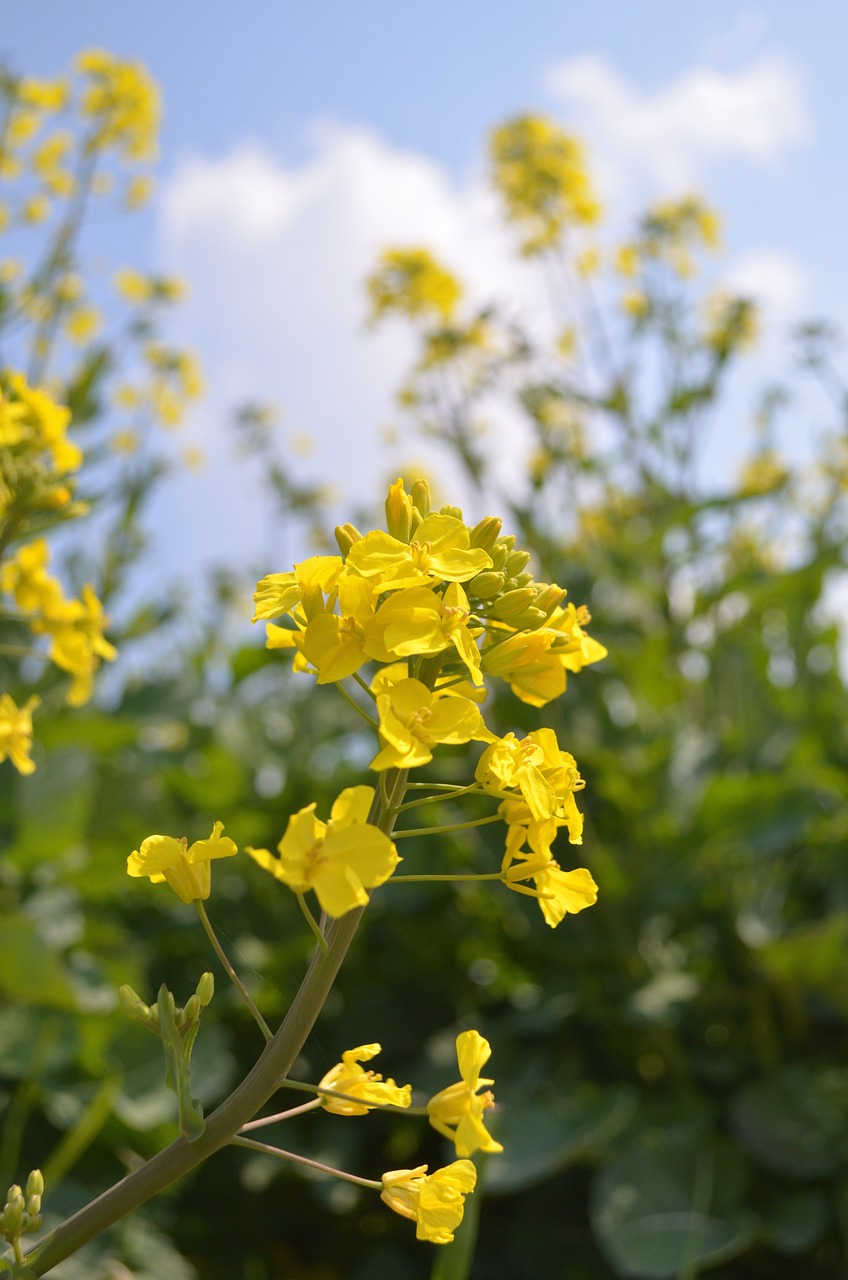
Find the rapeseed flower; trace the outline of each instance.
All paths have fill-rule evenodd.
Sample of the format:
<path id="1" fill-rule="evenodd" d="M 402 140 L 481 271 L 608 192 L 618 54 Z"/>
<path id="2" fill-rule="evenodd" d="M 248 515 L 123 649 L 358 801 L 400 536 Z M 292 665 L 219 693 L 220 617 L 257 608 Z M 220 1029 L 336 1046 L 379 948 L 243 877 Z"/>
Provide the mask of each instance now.
<path id="1" fill-rule="evenodd" d="M 374 1106 L 389 1105 L 407 1108 L 411 1101 L 411 1085 L 398 1086 L 393 1079 L 384 1080 L 381 1075 L 363 1068 L 359 1063 L 373 1059 L 381 1050 L 380 1044 L 373 1043 L 342 1052 L 342 1061 L 323 1076 L 317 1087 L 348 1095 L 348 1099 L 322 1095 L 322 1104 L 327 1111 L 342 1115 L 364 1115 Z M 350 1101 L 351 1096 L 358 1101 Z"/>
<path id="2" fill-rule="evenodd" d="M 18 707 L 9 693 L 2 693 L 0 697 L 0 762 L 8 758 L 21 774 L 28 775 L 34 771 L 35 765 L 30 756 L 33 735 L 32 714 L 41 702 L 37 696 L 32 696 L 23 706 Z"/>
<path id="3" fill-rule="evenodd" d="M 409 678 L 398 681 L 376 697 L 380 721 L 379 734 L 382 748 L 369 767 L 378 771 L 390 768 L 415 768 L 427 763 L 432 759 L 432 748 L 438 744 L 461 744 L 470 740 L 491 741 L 493 736 L 486 727 L 478 706 L 464 698 L 435 694 L 418 680 Z"/>
<path id="4" fill-rule="evenodd" d="M 153 883 L 167 882 L 181 900 L 186 904 L 208 898 L 211 890 L 211 860 L 233 856 L 237 853 L 237 846 L 230 838 L 222 836 L 223 822 L 214 822 L 210 838 L 196 841 L 189 847 L 185 838 L 179 840 L 169 836 L 153 835 L 143 841 L 139 850 L 133 852 L 128 859 L 127 872 L 133 878 L 148 876 Z"/>
<path id="5" fill-rule="evenodd" d="M 248 847 L 246 851 L 266 870 L 297 893 L 314 890 L 322 909 L 335 919 L 368 902 L 367 891 L 387 881 L 400 860 L 394 844 L 388 836 L 367 820 L 375 790 L 364 785 L 345 789 L 334 802 L 329 822 L 323 823 L 316 818 L 314 802 L 293 815 L 277 848 L 279 856 L 275 857 L 268 850 Z"/>
<path id="6" fill-rule="evenodd" d="M 472 1155 L 476 1151 L 499 1152 L 504 1149 L 487 1131 L 483 1122 L 483 1113 L 494 1106 L 494 1097 L 490 1091 L 479 1093 L 479 1088 L 493 1083 L 493 1079 L 481 1078 L 480 1072 L 491 1055 L 490 1043 L 475 1030 L 462 1032 L 457 1038 L 456 1047 L 461 1081 L 437 1093 L 427 1104 L 430 1123 L 438 1132 L 455 1143 L 457 1154 L 464 1157 Z"/>
<path id="7" fill-rule="evenodd" d="M 383 1174 L 381 1198 L 392 1210 L 417 1223 L 417 1239 L 445 1245 L 454 1239 L 453 1233 L 463 1218 L 465 1196 L 474 1190 L 478 1176 L 471 1160 L 461 1159 L 428 1175 L 426 1164 L 416 1168 L 391 1171 Z"/>

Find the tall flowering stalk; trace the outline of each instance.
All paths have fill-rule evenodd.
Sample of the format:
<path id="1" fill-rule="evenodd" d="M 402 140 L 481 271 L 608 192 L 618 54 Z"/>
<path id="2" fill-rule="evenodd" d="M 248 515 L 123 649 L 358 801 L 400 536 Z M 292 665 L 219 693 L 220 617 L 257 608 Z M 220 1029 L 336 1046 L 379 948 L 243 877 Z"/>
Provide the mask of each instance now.
<path id="1" fill-rule="evenodd" d="M 491 1077 L 483 1076 L 493 1049 L 476 1029 L 461 1030 L 456 1041 L 459 1079 L 413 1107 L 414 1089 L 366 1067 L 382 1050 L 378 1043 L 341 1050 L 339 1063 L 313 1084 L 288 1076 L 323 1006 L 371 897 L 422 881 L 488 881 L 535 898 L 551 927 L 595 901 L 598 892 L 588 869 L 562 870 L 552 848 L 562 831 L 570 844 L 582 843 L 582 822 L 574 795 L 584 786 L 574 759 L 547 729 L 499 738 L 485 722 L 486 679 L 504 678 L 529 705 L 545 705 L 542 689 L 564 690 L 565 674 L 603 656 L 603 648 L 585 633 L 586 612 L 563 609 L 564 588 L 534 580 L 526 557 L 493 517 L 469 527 L 456 507 L 432 511 L 426 483 L 391 485 L 386 503 L 386 529 L 361 533 L 349 524 L 336 529 L 340 555 L 312 557 L 257 584 L 255 621 L 266 621 L 268 648 L 292 653 L 295 669 L 337 689 L 375 733 L 374 784 L 346 787 L 323 816 L 314 803 L 288 816 L 275 849 L 248 847 L 245 852 L 296 898 L 315 940 L 312 960 L 281 1026 L 270 1027 L 224 952 L 205 907 L 212 890 L 211 863 L 237 855 L 237 845 L 216 821 L 210 837 L 193 841 L 162 834 L 148 835 L 128 858 L 129 875 L 165 885 L 196 912 L 223 968 L 247 1004 L 265 1041 L 254 1068 L 208 1118 L 191 1092 L 190 1057 L 213 986 L 208 974 L 182 1009 L 164 986 L 153 1006 L 125 986 L 121 1005 L 132 1018 L 163 1041 L 167 1082 L 174 1089 L 181 1137 L 60 1226 L 24 1257 L 31 1275 L 42 1276 L 81 1245 L 228 1143 L 249 1148 L 372 1190 L 395 1212 L 414 1221 L 419 1240 L 449 1244 L 476 1183 L 475 1152 L 499 1153 L 503 1148 L 489 1126 L 496 1110 Z M 322 1165 L 281 1145 L 258 1141 L 253 1133 L 315 1110 L 349 1118 L 381 1109 L 419 1115 L 452 1145 L 457 1159 L 432 1173 L 425 1164 L 368 1177 Z M 441 834 L 494 822 L 506 824 L 503 860 L 484 870 L 440 870 L 436 839 L 424 867 L 408 866 L 397 850 L 404 837 Z M 464 784 L 418 781 L 414 774 L 448 747 L 474 743 L 482 746 Z M 417 807 L 468 796 L 493 805 L 491 815 L 424 829 L 412 825 Z M 283 1088 L 308 1095 L 307 1100 L 264 1115 L 267 1102 Z"/>

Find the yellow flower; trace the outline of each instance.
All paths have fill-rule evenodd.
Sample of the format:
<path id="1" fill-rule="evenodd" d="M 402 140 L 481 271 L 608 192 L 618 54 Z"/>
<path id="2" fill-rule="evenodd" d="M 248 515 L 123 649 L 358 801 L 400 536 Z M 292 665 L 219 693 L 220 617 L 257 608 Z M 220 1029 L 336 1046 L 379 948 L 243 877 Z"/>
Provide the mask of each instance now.
<path id="1" fill-rule="evenodd" d="M 257 608 L 251 621 L 273 618 L 291 612 L 298 605 L 302 604 L 307 619 L 323 611 L 325 606 L 324 596 L 334 590 L 342 573 L 343 564 L 340 556 L 314 556 L 294 565 L 293 572 L 267 575 L 258 584 L 253 598 Z"/>
<path id="2" fill-rule="evenodd" d="M 379 734 L 382 748 L 369 767 L 377 771 L 389 768 L 412 768 L 420 766 L 432 760 L 432 748 L 439 743 L 454 744 L 464 743 L 470 740 L 491 741 L 493 737 L 486 727 L 478 706 L 464 698 L 442 696 L 429 690 L 423 683 L 414 679 L 402 679 L 377 696 L 377 704 L 380 720 Z"/>
<path id="3" fill-rule="evenodd" d="M 364 1115 L 374 1106 L 392 1105 L 399 1107 L 409 1107 L 411 1100 L 411 1085 L 397 1086 L 393 1079 L 384 1081 L 382 1076 L 370 1070 L 366 1070 L 358 1064 L 373 1059 L 381 1050 L 381 1045 L 374 1043 L 342 1052 L 342 1061 L 325 1074 L 319 1084 L 319 1088 L 345 1094 L 361 1100 L 356 1102 L 329 1096 L 322 1097 L 322 1104 L 327 1111 L 342 1115 Z"/>
<path id="4" fill-rule="evenodd" d="M 51 636 L 50 658 L 57 666 L 74 676 L 67 699 L 70 706 L 82 706 L 91 697 L 94 673 L 99 665 L 98 659 L 113 660 L 117 657 L 117 649 L 103 637 L 103 629 L 108 620 L 104 615 L 101 603 L 90 584 L 84 584 L 80 600 L 57 599 L 49 601 L 43 615 L 30 623 L 34 632 Z"/>
<path id="5" fill-rule="evenodd" d="M 372 318 L 376 320 L 388 313 L 395 312 L 414 318 L 436 319 L 445 323 L 450 319 L 463 292 L 457 279 L 437 262 L 426 249 L 391 249 L 383 252 L 378 268 L 368 280 L 367 286 L 372 305 Z"/>
<path id="6" fill-rule="evenodd" d="M 13 595 L 17 606 L 26 613 L 36 613 L 45 611 L 60 604 L 64 599 L 60 583 L 45 570 L 50 558 L 49 545 L 45 539 L 37 539 L 17 549 L 13 558 L 0 568 L 0 585 L 3 591 Z"/>
<path id="7" fill-rule="evenodd" d="M 76 307 L 69 315 L 65 325 L 68 336 L 72 341 L 80 343 L 87 341 L 96 334 L 101 324 L 101 316 L 97 309 L 91 306 Z"/>
<path id="8" fill-rule="evenodd" d="M 417 1223 L 417 1239 L 445 1245 L 454 1239 L 453 1233 L 463 1218 L 465 1196 L 475 1189 L 477 1174 L 471 1160 L 461 1159 L 428 1176 L 427 1165 L 388 1172 L 383 1175 L 381 1198 L 392 1210 Z"/>
<path id="9" fill-rule="evenodd" d="M 284 835 L 277 846 L 279 857 L 275 857 L 267 850 L 247 847 L 246 851 L 266 870 L 298 893 L 314 890 L 322 909 L 335 918 L 368 903 L 367 891 L 387 881 L 400 860 L 392 840 L 367 820 L 375 790 L 364 785 L 345 789 L 333 803 L 330 821 L 325 824 L 315 817 L 315 803 L 311 804 L 291 817 Z"/>
<path id="10" fill-rule="evenodd" d="M 84 114 L 92 119 L 95 131 L 88 144 L 89 149 L 113 147 L 122 157 L 138 160 L 149 159 L 154 153 L 161 109 L 158 88 L 141 63 L 124 61 L 105 51 L 93 49 L 81 53 L 76 60 L 76 70 L 90 78 L 82 94 L 81 106 Z"/>
<path id="11" fill-rule="evenodd" d="M 237 853 L 237 846 L 229 837 L 222 837 L 223 823 L 219 821 L 214 823 L 209 839 L 195 841 L 189 848 L 186 838 L 178 839 L 169 836 L 153 835 L 143 840 L 140 850 L 134 851 L 128 859 L 127 870 L 131 877 L 149 877 L 153 883 L 167 882 L 182 901 L 188 903 L 209 897 L 211 886 L 211 860 L 233 856 Z"/>
<path id="12" fill-rule="evenodd" d="M 396 658 L 418 655 L 437 655 L 454 647 L 476 685 L 482 685 L 483 679 L 480 668 L 480 653 L 468 625 L 471 615 L 468 599 L 461 585 L 451 581 L 443 596 L 427 587 L 413 587 L 397 591 L 381 605 L 368 629 L 366 647 L 370 655 L 379 661 L 389 662 Z"/>
<path id="13" fill-rule="evenodd" d="M 508 828 L 505 854 L 502 866 L 504 882 L 508 888 L 537 897 L 545 921 L 552 927 L 556 927 L 567 914 L 574 914 L 597 902 L 598 888 L 586 867 L 564 872 L 550 854 L 550 848 L 559 822 L 554 818 L 541 823 L 529 822 L 527 826 L 511 823 Z M 534 881 L 534 889 L 528 888 L 523 882 L 530 879 Z M 525 840 L 530 844 L 530 851 L 524 852 Z"/>
<path id="14" fill-rule="evenodd" d="M 566 809 L 573 801 L 573 792 L 582 789 L 585 784 L 578 771 L 573 756 L 560 750 L 553 730 L 546 728 L 532 732 L 520 742 L 511 732 L 491 744 L 482 755 L 475 772 L 476 779 L 488 791 L 498 795 L 518 791 L 529 809 L 533 819 L 538 821 L 555 816 L 566 817 Z"/>
<path id="15" fill-rule="evenodd" d="M 118 294 L 125 300 L 133 304 L 140 305 L 149 301 L 154 291 L 153 283 L 150 278 L 131 268 L 124 268 L 115 273 L 114 280 L 114 286 Z"/>
<path id="16" fill-rule="evenodd" d="M 26 409 L 25 421 L 32 441 L 38 447 L 47 449 L 51 454 L 55 470 L 61 475 L 77 469 L 83 461 L 83 454 L 80 448 L 66 439 L 66 433 L 71 417 L 70 411 L 67 407 L 56 404 L 48 394 L 42 390 L 30 387 L 25 376 L 19 373 L 12 373 L 8 380 L 12 394 Z"/>
<path id="17" fill-rule="evenodd" d="M 502 1151 L 503 1147 L 493 1139 L 486 1129 L 482 1119 L 484 1111 L 495 1106 L 492 1092 L 478 1093 L 479 1088 L 493 1083 L 493 1079 L 481 1078 L 480 1072 L 491 1055 L 490 1043 L 476 1031 L 470 1030 L 462 1033 L 457 1037 L 456 1046 L 461 1081 L 437 1093 L 426 1105 L 431 1125 L 441 1134 L 454 1142 L 458 1156 L 469 1156 L 478 1150 L 494 1153 Z"/>
<path id="18" fill-rule="evenodd" d="M 465 582 L 493 564 L 489 555 L 480 547 L 471 547 L 469 530 L 463 521 L 453 516 L 437 513 L 425 518 L 416 530 L 412 541 L 408 544 L 380 530 L 370 532 L 352 545 L 345 564 L 366 577 L 379 576 L 382 590 L 393 590 L 434 581 Z"/>
<path id="19" fill-rule="evenodd" d="M 22 707 L 18 708 L 11 696 L 6 693 L 0 695 L 0 762 L 8 757 L 19 772 L 26 775 L 34 772 L 35 766 L 29 755 L 32 744 L 32 714 L 41 702 L 37 696 L 32 696 Z"/>
<path id="20" fill-rule="evenodd" d="M 368 660 L 369 655 L 366 651 L 366 629 L 374 616 L 373 585 L 366 579 L 350 573 L 338 582 L 337 593 L 340 615 L 324 610 L 310 619 L 304 631 L 293 633 L 294 643 L 303 657 L 318 672 L 318 684 L 335 682 L 353 674 Z"/>

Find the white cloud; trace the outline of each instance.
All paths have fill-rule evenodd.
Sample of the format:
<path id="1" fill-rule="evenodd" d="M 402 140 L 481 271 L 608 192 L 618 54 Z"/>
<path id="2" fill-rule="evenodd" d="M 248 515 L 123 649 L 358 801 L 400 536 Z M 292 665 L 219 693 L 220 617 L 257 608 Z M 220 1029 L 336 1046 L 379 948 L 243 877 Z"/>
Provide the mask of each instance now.
<path id="1" fill-rule="evenodd" d="M 764 250 L 745 253 L 732 262 L 723 277 L 723 282 L 731 291 L 750 298 L 756 302 L 774 324 L 784 325 L 798 319 L 807 300 L 808 282 L 806 274 L 798 263 L 787 255 L 773 251 Z"/>
<path id="2" fill-rule="evenodd" d="M 180 534 L 210 555 L 231 550 L 233 539 L 259 553 L 263 518 L 248 473 L 235 485 L 230 440 L 220 424 L 225 409 L 247 399 L 273 399 L 284 405 L 284 437 L 308 431 L 317 446 L 308 462 L 294 465 L 304 475 L 326 476 L 347 502 L 374 497 L 374 476 L 426 451 L 417 438 L 393 453 L 380 443 L 379 428 L 397 416 L 392 399 L 413 358 L 414 344 L 399 325 L 369 332 L 364 282 L 381 249 L 394 244 L 425 244 L 466 282 L 472 303 L 501 297 L 533 318 L 546 308 L 543 285 L 534 268 L 517 259 L 486 184 L 479 177 L 455 184 L 441 165 L 421 155 L 397 150 L 368 130 L 323 126 L 316 132 L 315 154 L 298 168 L 287 168 L 256 144 L 246 144 L 218 160 L 192 156 L 182 161 L 164 191 L 161 209 L 162 249 L 168 266 L 189 280 L 192 295 L 180 322 L 188 339 L 203 353 L 211 392 L 199 428 L 211 466 L 200 478 L 206 495 L 205 514 L 194 512 Z M 513 428 L 502 422 L 495 430 L 496 452 L 505 470 L 515 473 L 516 451 L 522 449 Z"/>
<path id="3" fill-rule="evenodd" d="M 736 73 L 695 67 L 654 92 L 637 89 L 599 56 L 585 55 L 557 63 L 546 75 L 546 84 L 553 97 L 567 108 L 570 123 L 589 141 L 603 177 L 618 191 L 624 178 L 645 174 L 663 187 L 689 186 L 699 177 L 705 164 L 719 157 L 740 158 L 762 163 L 772 161 L 788 148 L 805 143 L 811 137 L 812 125 L 799 72 L 790 59 L 774 55 L 761 57 Z"/>

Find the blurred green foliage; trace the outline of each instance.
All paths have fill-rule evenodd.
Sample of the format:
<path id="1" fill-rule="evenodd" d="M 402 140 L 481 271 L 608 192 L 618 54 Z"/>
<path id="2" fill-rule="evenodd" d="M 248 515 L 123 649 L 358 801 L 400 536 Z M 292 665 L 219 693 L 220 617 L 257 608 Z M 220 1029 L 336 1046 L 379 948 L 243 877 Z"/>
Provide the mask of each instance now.
<path id="1" fill-rule="evenodd" d="M 564 200 L 530 266 L 547 273 L 564 311 L 557 342 L 522 330 L 493 305 L 463 317 L 442 277 L 437 307 L 397 306 L 418 329 L 422 353 L 402 396 L 406 407 L 465 469 L 483 513 L 506 510 L 540 577 L 561 583 L 594 613 L 593 631 L 611 655 L 543 713 L 586 776 L 584 861 L 602 888 L 598 906 L 548 931 L 534 903 L 489 885 L 415 885 L 377 895 L 296 1076 L 317 1078 L 352 1044 L 383 1041 L 385 1072 L 433 1092 L 444 1084 L 457 1028 L 472 1024 L 491 1040 L 503 1155 L 485 1161 L 477 1249 L 470 1220 L 437 1261 L 437 1278 L 481 1280 L 512 1280 L 546 1269 L 574 1280 L 690 1280 L 706 1271 L 729 1280 L 831 1280 L 848 1266 L 848 998 L 843 977 L 848 926 L 845 691 L 830 591 L 843 567 L 848 453 L 840 411 L 803 471 L 778 459 L 774 425 L 785 394 L 768 393 L 754 423 L 751 464 L 739 483 L 709 488 L 699 463 L 711 416 L 725 411 L 726 379 L 754 322 L 750 302 L 705 296 L 687 270 L 715 233 L 704 209 L 684 202 L 652 211 L 619 255 L 619 278 L 580 273 L 588 246 L 571 233 Z M 148 1001 L 163 981 L 184 998 L 212 962 L 190 908 L 125 875 L 126 856 L 149 831 L 203 837 L 217 818 L 241 844 L 275 844 L 290 812 L 360 781 L 372 751 L 352 711 L 253 642 L 229 651 L 214 620 L 194 626 L 179 673 L 134 675 L 112 690 L 109 703 L 71 711 L 49 697 L 38 719 L 37 771 L 29 778 L 0 767 L 0 1186 L 37 1163 L 45 1171 L 47 1222 L 74 1209 L 175 1136 L 175 1103 L 163 1080 L 160 1046 L 117 1010 L 116 987 L 128 982 Z M 299 1178 L 266 1157 L 230 1150 L 53 1272 L 66 1280 L 131 1274 L 139 1280 L 295 1280 L 424 1280 L 435 1263 L 402 1223 L 352 1187 Z M 293 899 L 241 858 L 217 867 L 209 913 L 268 1021 L 279 1019 L 296 988 L 312 946 Z M 315 1115 L 291 1122 L 295 1150 L 364 1174 L 442 1156 L 442 1141 L 411 1118 Z M 193 1053 L 193 1084 L 207 1106 L 252 1065 L 261 1044 L 250 1017 L 222 981 Z M 507 401 L 531 444 L 525 473 L 504 486 L 480 418 Z M 484 828 L 459 833 L 439 848 L 439 866 L 485 870 L 500 865 L 502 836 Z M 106 359 L 88 362 L 82 419 L 110 420 L 98 383 L 122 358 L 117 337 Z M 505 694 L 492 697 L 486 716 L 498 732 L 535 728 L 539 715 Z M 803 334 L 803 363 L 829 385 L 834 376 L 825 332 Z M 111 493 L 125 519 L 141 517 L 129 470 L 116 475 Z M 404 848 L 410 870 L 429 866 L 428 840 Z M 170 613 L 153 600 L 145 616 L 155 629 Z M 299 494 L 299 513 L 315 514 L 319 495 Z M 450 752 L 437 776 L 452 780 Z"/>

